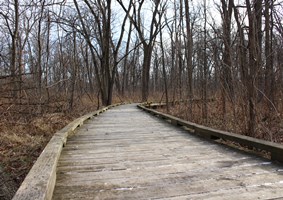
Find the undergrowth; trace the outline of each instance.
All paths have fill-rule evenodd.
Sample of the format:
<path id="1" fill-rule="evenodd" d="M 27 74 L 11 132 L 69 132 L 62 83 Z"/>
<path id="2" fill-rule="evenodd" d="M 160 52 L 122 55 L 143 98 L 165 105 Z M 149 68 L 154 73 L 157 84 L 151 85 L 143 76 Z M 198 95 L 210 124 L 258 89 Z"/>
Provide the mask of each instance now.
<path id="1" fill-rule="evenodd" d="M 223 112 L 222 102 L 218 99 L 215 99 L 207 103 L 208 111 L 207 118 L 203 117 L 202 107 L 203 103 L 202 101 L 194 101 L 191 107 L 188 102 L 182 103 L 177 103 L 169 107 L 168 113 L 165 108 L 159 110 L 167 113 L 185 120 L 213 128 L 231 132 L 240 134 L 244 135 L 248 135 L 248 124 L 247 111 L 245 106 L 239 102 L 233 104 L 227 102 L 225 115 Z M 276 111 L 272 110 L 267 106 L 263 104 L 259 104 L 261 105 L 257 105 L 256 116 L 256 121 L 255 134 L 253 137 L 270 141 L 279 143 L 283 143 L 283 120 L 281 117 L 283 114 L 283 109 L 277 110 Z"/>
<path id="2" fill-rule="evenodd" d="M 88 96 L 84 96 L 76 100 L 72 110 L 68 109 L 68 102 L 61 102 L 58 107 L 62 108 L 61 110 L 55 109 L 43 109 L 42 113 L 36 113 L 38 109 L 37 107 L 28 107 L 22 106 L 18 108 L 13 104 L 5 106 L 0 100 L 0 160 L 0 199 L 6 200 L 7 199 L 11 199 L 29 171 L 44 148 L 56 131 L 61 129 L 76 118 L 99 108 L 99 103 L 95 97 L 91 98 Z M 115 97 L 112 103 L 117 103 L 122 101 L 122 98 Z"/>
<path id="3" fill-rule="evenodd" d="M 33 110 L 38 110 L 38 108 L 32 107 L 28 109 L 24 107 L 20 110 L 12 105 L 6 106 L 0 102 L 0 180 L 0 199 L 11 199 L 38 157 L 55 132 L 59 130 L 76 118 L 87 113 L 98 109 L 100 105 L 96 97 L 85 96 L 76 100 L 72 110 L 69 110 L 66 102 L 54 105 L 56 109 L 46 109 L 41 113 L 34 114 Z M 208 115 L 206 120 L 202 116 L 202 101 L 195 101 L 190 107 L 188 103 L 176 104 L 170 107 L 169 113 L 180 118 L 210 127 L 242 134 L 246 134 L 247 126 L 246 109 L 240 104 L 231 105 L 229 103 L 224 117 L 222 114 L 221 100 L 217 99 L 208 103 Z M 271 112 L 268 108 L 262 107 L 257 112 L 257 124 L 255 137 L 277 142 L 283 142 L 283 122 L 280 117 L 283 113 L 283 106 L 277 113 Z M 139 96 L 135 95 L 129 95 L 122 98 L 116 95 L 112 103 L 125 102 L 139 102 Z M 162 94 L 157 94 L 149 98 L 149 101 L 158 102 L 162 99 Z M 166 108 L 161 111 L 166 112 Z"/>

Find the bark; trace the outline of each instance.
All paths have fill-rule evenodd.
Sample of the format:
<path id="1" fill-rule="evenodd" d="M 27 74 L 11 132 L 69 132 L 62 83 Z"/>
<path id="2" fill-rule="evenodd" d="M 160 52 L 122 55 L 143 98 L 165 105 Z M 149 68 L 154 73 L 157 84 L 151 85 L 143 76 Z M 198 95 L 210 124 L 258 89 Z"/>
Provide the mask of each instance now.
<path id="1" fill-rule="evenodd" d="M 18 38 L 19 32 L 18 34 L 19 28 L 19 4 L 18 0 L 14 0 L 14 10 L 15 22 L 14 29 L 13 31 L 9 29 L 10 31 L 11 36 L 12 40 L 11 53 L 11 74 L 13 85 L 14 90 L 13 95 L 14 100 L 16 100 L 17 96 L 17 79 L 16 75 L 17 61 L 17 50 L 18 52 L 17 46 Z"/>
<path id="2" fill-rule="evenodd" d="M 185 1 L 185 9 L 186 25 L 187 43 L 186 56 L 187 62 L 188 80 L 188 96 L 190 101 L 193 99 L 193 63 L 192 59 L 193 55 L 193 42 L 191 26 L 190 13 L 189 2 L 186 0 Z M 191 113 L 189 114 L 192 114 L 192 106 L 191 108 L 192 102 L 190 102 L 190 111 Z"/>
<path id="3" fill-rule="evenodd" d="M 224 47 L 222 63 L 222 67 L 220 77 L 221 82 L 222 86 L 221 88 L 222 110 L 222 119 L 225 127 L 226 121 L 226 97 L 228 94 L 228 98 L 231 102 L 234 108 L 234 90 L 232 78 L 232 69 L 231 40 L 231 23 L 233 7 L 233 0 L 228 0 L 228 2 L 225 0 L 221 0 L 222 10 L 222 25 L 223 33 L 222 40 L 223 38 Z"/>
<path id="4" fill-rule="evenodd" d="M 128 57 L 130 42 L 132 30 L 132 23 L 130 22 L 129 30 L 128 33 L 128 37 L 127 42 L 126 49 L 125 53 L 126 55 L 124 59 L 123 67 L 123 71 L 122 88 L 122 95 L 125 95 L 125 89 L 128 88 L 128 73 L 129 75 L 128 68 Z"/>
<path id="5" fill-rule="evenodd" d="M 142 101 L 147 101 L 149 94 L 149 82 L 150 76 L 149 76 L 151 60 L 152 56 L 152 52 L 153 48 L 151 45 L 144 44 L 143 47 L 144 56 L 143 60 L 142 77 Z"/>
<path id="6" fill-rule="evenodd" d="M 205 121 L 207 120 L 208 116 L 207 96 L 207 90 L 208 72 L 207 55 L 207 18 L 207 13 L 206 0 L 204 0 L 204 36 L 203 59 L 203 67 L 202 90 L 202 102 L 203 100 L 202 109 L 202 116 Z"/>
<path id="7" fill-rule="evenodd" d="M 166 107 L 167 113 L 169 110 L 169 98 L 168 91 L 167 76 L 165 62 L 165 53 L 164 49 L 163 40 L 162 32 L 160 32 L 160 40 L 161 56 L 162 68 L 164 83 L 165 91 Z"/>
<path id="8" fill-rule="evenodd" d="M 222 6 L 222 11 L 223 25 L 222 23 L 223 31 L 224 50 L 223 55 L 223 72 L 222 77 L 223 83 L 222 83 L 229 96 L 229 98 L 233 103 L 234 95 L 234 91 L 232 79 L 232 68 L 231 49 L 231 24 L 232 8 L 233 0 L 229 0 L 228 3 L 223 0 L 221 0 Z"/>
<path id="9" fill-rule="evenodd" d="M 265 0 L 265 9 L 264 13 L 265 17 L 265 58 L 266 62 L 265 77 L 265 93 L 268 99 L 268 105 L 270 100 L 274 105 L 274 98 L 275 100 L 274 93 L 274 87 L 273 85 L 275 81 L 273 65 L 273 61 L 274 57 L 272 50 L 272 27 L 271 18 L 272 2 L 268 0 Z"/>
<path id="10" fill-rule="evenodd" d="M 72 64 L 71 82 L 71 86 L 69 102 L 69 110 L 72 111 L 73 109 L 74 99 L 75 93 L 75 89 L 77 78 L 76 80 L 77 74 L 77 48 L 76 33 L 73 29 L 73 51 L 72 60 Z"/>
<path id="11" fill-rule="evenodd" d="M 249 41 L 248 42 L 249 62 L 248 85 L 247 90 L 248 88 L 248 96 L 249 112 L 248 133 L 246 133 L 250 136 L 254 136 L 255 132 L 256 114 L 256 101 L 257 97 L 255 88 L 257 85 L 257 76 L 258 74 L 261 61 L 260 51 L 261 47 L 261 39 L 259 31 L 260 33 L 261 26 L 259 26 L 260 22 L 258 15 L 261 15 L 261 12 L 259 12 L 259 0 L 256 0 L 254 7 L 252 10 L 252 6 L 249 0 L 246 0 L 247 10 L 248 14 L 249 26 L 248 37 Z"/>

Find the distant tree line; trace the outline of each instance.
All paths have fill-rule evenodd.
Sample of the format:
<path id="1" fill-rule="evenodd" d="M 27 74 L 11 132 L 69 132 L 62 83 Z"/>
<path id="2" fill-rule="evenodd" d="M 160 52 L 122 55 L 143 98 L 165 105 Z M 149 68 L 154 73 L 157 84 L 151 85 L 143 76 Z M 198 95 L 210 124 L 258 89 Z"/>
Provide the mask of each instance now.
<path id="1" fill-rule="evenodd" d="M 215 96 L 221 98 L 223 120 L 225 121 L 229 105 L 241 107 L 246 117 L 246 126 L 248 135 L 254 135 L 257 112 L 263 104 L 271 113 L 278 113 L 282 106 L 283 72 L 283 12 L 283 2 L 276 0 L 222 0 L 212 4 L 205 0 L 199 1 L 177 0 L 124 1 L 120 0 L 75 0 L 71 1 L 59 0 L 0 0 L 0 87 L 1 105 L 18 106 L 24 113 L 26 106 L 32 106 L 38 114 L 50 109 L 55 111 L 72 110 L 78 100 L 85 95 L 92 100 L 97 97 L 104 106 L 112 103 L 113 95 L 117 95 L 121 98 L 128 96 L 140 96 L 140 101 L 147 101 L 152 94 L 161 93 L 166 101 L 181 99 L 193 100 L 195 98 L 202 99 L 202 115 L 205 120 L 208 114 L 207 100 Z"/>

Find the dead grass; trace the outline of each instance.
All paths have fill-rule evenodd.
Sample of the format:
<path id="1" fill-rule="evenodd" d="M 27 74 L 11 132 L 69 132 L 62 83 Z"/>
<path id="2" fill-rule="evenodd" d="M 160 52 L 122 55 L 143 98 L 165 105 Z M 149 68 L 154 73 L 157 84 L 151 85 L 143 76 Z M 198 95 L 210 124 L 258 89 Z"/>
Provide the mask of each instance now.
<path id="1" fill-rule="evenodd" d="M 19 186 L 37 158 L 40 154 L 50 139 L 56 131 L 62 128 L 74 118 L 70 115 L 59 113 L 55 113 L 53 114 L 46 114 L 42 116 L 38 116 L 26 122 L 17 121 L 17 122 L 5 120 L 1 119 L 0 124 L 0 154 L 1 164 L 3 169 L 5 173 L 9 175 L 13 182 Z"/>
<path id="2" fill-rule="evenodd" d="M 5 106 L 4 104 L 0 105 L 0 162 L 0 180 L 4 183 L 0 185 L 0 199 L 11 199 L 23 180 L 44 148 L 55 132 L 62 128 L 74 119 L 84 114 L 97 109 L 98 105 L 96 100 L 91 101 L 89 97 L 84 97 L 76 100 L 73 110 L 61 109 L 60 112 L 56 112 L 56 109 L 50 109 L 50 105 L 47 107 L 42 109 L 44 113 L 40 114 L 37 113 L 38 108 L 29 106 L 20 106 L 20 108 L 13 104 Z M 63 102 L 60 102 L 56 104 L 58 108 L 68 108 L 67 103 Z"/>
<path id="3" fill-rule="evenodd" d="M 225 117 L 222 113 L 222 102 L 218 99 L 214 99 L 216 100 L 208 103 L 208 114 L 207 119 L 204 119 L 202 115 L 202 102 L 200 101 L 194 102 L 192 108 L 192 112 L 190 112 L 190 108 L 188 103 L 183 103 L 177 104 L 172 107 L 170 107 L 169 114 L 180 118 L 186 120 L 199 124 L 218 129 L 236 133 L 240 134 L 247 135 L 247 126 L 248 122 L 247 115 L 247 110 L 244 104 L 240 102 L 234 103 L 236 104 L 227 103 Z M 275 112 L 273 111 L 267 106 L 263 104 L 258 104 L 256 112 L 257 113 L 256 120 L 256 133 L 253 137 L 257 138 L 280 143 L 283 143 L 283 121 L 281 117 L 283 113 L 283 110 Z M 166 109 L 162 109 L 161 112 L 166 112 Z"/>
<path id="4" fill-rule="evenodd" d="M 0 199 L 11 199 L 38 157 L 55 132 L 59 130 L 76 118 L 85 114 L 96 110 L 102 107 L 101 103 L 99 104 L 96 96 L 85 95 L 85 96 L 75 99 L 73 108 L 71 111 L 67 102 L 62 99 L 58 99 L 39 109 L 39 107 L 30 105 L 24 106 L 19 106 L 12 104 L 7 104 L 0 97 L 0 178 Z M 113 97 L 113 103 L 119 103 L 123 101 L 130 102 L 136 102 L 138 98 L 138 95 L 132 95 L 123 99 L 116 94 Z M 42 110 L 39 115 L 38 110 Z"/>

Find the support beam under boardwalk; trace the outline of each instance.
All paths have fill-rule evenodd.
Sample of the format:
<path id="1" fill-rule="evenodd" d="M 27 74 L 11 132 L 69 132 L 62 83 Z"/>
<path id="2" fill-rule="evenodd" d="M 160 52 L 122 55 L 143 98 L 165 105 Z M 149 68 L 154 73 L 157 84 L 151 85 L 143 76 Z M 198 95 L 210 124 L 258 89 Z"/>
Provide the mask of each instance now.
<path id="1" fill-rule="evenodd" d="M 69 138 L 62 152 L 57 169 L 57 179 L 53 199 L 222 199 L 270 199 L 274 198 L 283 199 L 283 166 L 255 156 L 193 136 L 186 131 L 145 113 L 138 109 L 133 105 L 123 105 L 110 110 L 89 121 L 78 129 L 77 133 Z"/>

